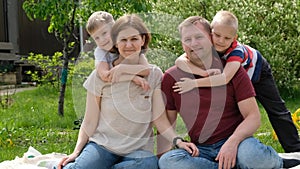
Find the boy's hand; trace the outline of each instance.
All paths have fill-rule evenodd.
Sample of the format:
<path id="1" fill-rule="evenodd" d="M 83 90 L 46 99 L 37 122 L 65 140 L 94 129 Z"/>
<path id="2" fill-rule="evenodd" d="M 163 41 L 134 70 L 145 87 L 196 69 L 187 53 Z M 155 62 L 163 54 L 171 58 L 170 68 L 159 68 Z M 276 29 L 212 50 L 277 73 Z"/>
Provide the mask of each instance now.
<path id="1" fill-rule="evenodd" d="M 101 61 L 96 64 L 96 69 L 99 76 L 101 80 L 103 80 L 105 82 L 110 82 L 109 75 L 110 75 L 109 66 L 107 62 L 106 62 Z"/>
<path id="2" fill-rule="evenodd" d="M 174 92 L 179 92 L 177 93 L 182 94 L 191 90 L 192 90 L 192 89 L 197 87 L 197 83 L 195 79 L 185 78 L 181 78 L 179 82 L 176 82 L 174 86 L 172 87 L 174 90 Z"/>
<path id="3" fill-rule="evenodd" d="M 120 78 L 124 71 L 122 69 L 123 67 L 119 65 L 118 65 L 114 67 L 108 72 L 110 72 L 109 77 L 110 81 L 113 83 L 118 82 Z"/>
<path id="4" fill-rule="evenodd" d="M 147 80 L 139 76 L 135 76 L 133 79 L 133 82 L 138 85 L 141 86 L 144 91 L 148 91 L 150 88 L 150 86 Z"/>
<path id="5" fill-rule="evenodd" d="M 221 74 L 221 70 L 219 69 L 210 69 L 206 70 L 206 71 L 208 75 L 209 76 Z"/>
<path id="6" fill-rule="evenodd" d="M 110 72 L 108 71 L 101 73 L 100 76 L 101 79 L 106 82 L 111 82 L 111 79 L 109 78 L 110 76 Z"/>

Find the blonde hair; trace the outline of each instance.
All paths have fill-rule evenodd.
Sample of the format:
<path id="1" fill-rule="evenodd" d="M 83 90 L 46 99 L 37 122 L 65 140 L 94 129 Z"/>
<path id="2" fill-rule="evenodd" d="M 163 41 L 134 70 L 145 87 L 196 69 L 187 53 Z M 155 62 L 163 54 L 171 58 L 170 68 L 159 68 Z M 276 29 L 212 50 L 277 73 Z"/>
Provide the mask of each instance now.
<path id="1" fill-rule="evenodd" d="M 114 20 L 113 16 L 109 13 L 104 11 L 97 11 L 93 13 L 89 18 L 86 25 L 86 29 L 89 34 L 91 34 L 97 30 L 97 29 L 105 24 L 109 24 L 113 25 L 115 21 Z"/>
<path id="2" fill-rule="evenodd" d="M 212 29 L 213 29 L 215 24 L 223 24 L 228 26 L 232 26 L 236 31 L 237 33 L 238 29 L 238 20 L 236 16 L 232 13 L 229 11 L 222 10 L 222 11 L 217 12 L 215 16 L 214 16 L 212 21 L 211 24 Z"/>

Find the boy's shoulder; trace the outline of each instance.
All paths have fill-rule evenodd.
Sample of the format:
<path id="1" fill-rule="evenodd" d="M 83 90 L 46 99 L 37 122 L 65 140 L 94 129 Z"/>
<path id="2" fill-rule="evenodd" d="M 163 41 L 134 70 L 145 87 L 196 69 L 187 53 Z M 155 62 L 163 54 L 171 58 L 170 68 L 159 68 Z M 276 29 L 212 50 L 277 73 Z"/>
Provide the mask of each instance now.
<path id="1" fill-rule="evenodd" d="M 117 58 L 119 56 L 115 53 L 112 53 L 108 51 L 102 49 L 98 47 L 96 47 L 94 51 L 94 55 L 96 60 L 107 60 L 105 61 L 109 62 Z"/>
<path id="2" fill-rule="evenodd" d="M 248 45 L 240 43 L 239 41 L 234 41 L 236 42 L 232 43 L 231 48 L 234 50 L 239 50 L 246 51 L 249 50 L 253 51 L 257 50 L 252 47 Z"/>
<path id="3" fill-rule="evenodd" d="M 97 54 L 106 55 L 107 52 L 109 52 L 105 50 L 100 48 L 97 46 L 94 51 L 95 55 L 97 52 Z"/>

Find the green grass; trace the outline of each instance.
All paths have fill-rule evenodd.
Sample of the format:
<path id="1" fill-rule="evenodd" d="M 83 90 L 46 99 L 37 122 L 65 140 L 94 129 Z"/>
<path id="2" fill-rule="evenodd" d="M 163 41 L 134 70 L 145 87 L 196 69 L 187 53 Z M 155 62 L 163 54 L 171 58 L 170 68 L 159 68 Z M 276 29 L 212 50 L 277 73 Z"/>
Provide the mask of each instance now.
<path id="1" fill-rule="evenodd" d="M 32 146 L 42 153 L 58 152 L 71 153 L 72 151 L 72 147 L 74 148 L 78 130 L 73 130 L 74 125 L 73 121 L 79 118 L 74 111 L 71 90 L 72 89 L 67 87 L 65 103 L 65 116 L 63 117 L 59 116 L 57 112 L 58 96 L 58 90 L 50 87 L 43 88 L 39 88 L 29 91 L 20 92 L 12 96 L 13 103 L 8 109 L 2 108 L 0 110 L 0 161 L 11 160 L 17 156 L 22 157 L 29 147 Z"/>
<path id="2" fill-rule="evenodd" d="M 65 107 L 65 114 L 63 118 L 57 114 L 58 90 L 50 87 L 40 87 L 30 91 L 26 91 L 18 93 L 12 96 L 13 103 L 7 108 L 0 108 L 0 162 L 6 160 L 12 160 L 17 156 L 21 157 L 28 149 L 30 145 L 42 153 L 60 152 L 68 154 L 72 152 L 76 143 L 78 130 L 73 130 L 75 126 L 73 122 L 82 116 L 85 104 L 85 95 L 82 87 L 78 87 L 69 85 L 66 90 Z M 257 137 L 264 143 L 274 147 L 279 152 L 284 152 L 277 140 L 274 140 L 270 134 L 260 135 L 258 133 L 267 133 L 272 131 L 271 127 L 265 112 L 261 108 L 262 120 L 262 125 L 255 135 Z M 297 98 L 292 98 L 285 100 L 289 109 L 293 112 L 298 108 L 300 97 L 298 94 Z M 177 131 L 185 137 L 185 128 L 180 118 L 177 127 Z"/>

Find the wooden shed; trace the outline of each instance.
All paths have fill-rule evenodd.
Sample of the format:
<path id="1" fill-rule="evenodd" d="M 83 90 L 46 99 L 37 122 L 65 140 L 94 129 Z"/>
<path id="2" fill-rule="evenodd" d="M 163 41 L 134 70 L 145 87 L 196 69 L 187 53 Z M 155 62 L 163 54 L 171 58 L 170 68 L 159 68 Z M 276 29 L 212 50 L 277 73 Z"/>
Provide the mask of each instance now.
<path id="1" fill-rule="evenodd" d="M 48 31 L 49 22 L 40 20 L 30 21 L 27 17 L 22 7 L 24 0 L 1 0 L 0 3 L 0 65 L 1 67 L 0 72 L 6 72 L 2 69 L 10 69 L 11 65 L 13 65 L 13 68 L 16 73 L 16 83 L 20 83 L 25 80 L 25 81 L 29 80 L 25 73 L 26 70 L 35 68 L 34 66 L 26 64 L 20 60 L 22 57 L 26 57 L 31 52 L 38 54 L 53 55 L 57 51 L 61 51 L 62 47 L 58 42 L 53 34 L 49 34 Z"/>

